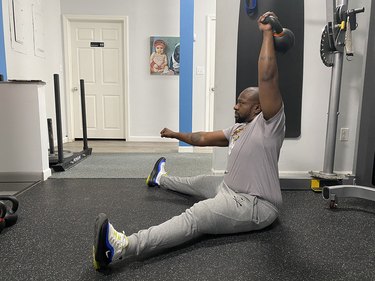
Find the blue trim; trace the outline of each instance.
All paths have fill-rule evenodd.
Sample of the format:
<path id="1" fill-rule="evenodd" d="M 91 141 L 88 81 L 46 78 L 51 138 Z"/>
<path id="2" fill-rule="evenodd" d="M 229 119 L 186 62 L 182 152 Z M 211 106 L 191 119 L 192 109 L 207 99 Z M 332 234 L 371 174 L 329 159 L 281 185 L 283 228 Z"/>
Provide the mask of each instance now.
<path id="1" fill-rule="evenodd" d="M 192 104 L 193 82 L 193 55 L 194 33 L 194 0 L 180 0 L 180 63 L 179 104 L 179 132 L 192 132 Z M 180 140 L 179 145 L 182 146 L 190 146 Z"/>
<path id="2" fill-rule="evenodd" d="M 6 60 L 4 38 L 3 19 L 2 3 L 0 3 L 0 74 L 2 74 L 4 76 L 4 80 L 7 80 L 6 65 Z"/>

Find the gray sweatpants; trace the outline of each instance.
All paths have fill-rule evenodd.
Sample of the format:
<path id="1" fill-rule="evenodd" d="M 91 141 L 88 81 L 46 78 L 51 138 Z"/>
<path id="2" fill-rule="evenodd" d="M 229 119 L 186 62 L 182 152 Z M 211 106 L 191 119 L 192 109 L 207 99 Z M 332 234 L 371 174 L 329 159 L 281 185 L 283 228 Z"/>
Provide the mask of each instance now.
<path id="1" fill-rule="evenodd" d="M 160 186 L 178 192 L 195 196 L 204 199 L 182 213 L 159 225 L 140 231 L 129 236 L 129 244 L 124 257 L 137 256 L 176 246 L 204 234 L 227 234 L 245 232 L 262 229 L 270 225 L 278 217 L 278 212 L 274 206 L 270 203 L 248 194 L 237 193 L 230 189 L 223 181 L 223 176 L 169 177 L 171 176 L 162 176 Z"/>

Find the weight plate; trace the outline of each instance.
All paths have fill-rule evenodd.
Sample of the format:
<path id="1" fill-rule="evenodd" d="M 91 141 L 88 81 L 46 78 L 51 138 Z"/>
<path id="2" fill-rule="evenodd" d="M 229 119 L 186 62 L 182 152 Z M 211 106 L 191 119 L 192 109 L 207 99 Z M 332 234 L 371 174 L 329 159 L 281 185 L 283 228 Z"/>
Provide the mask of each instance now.
<path id="1" fill-rule="evenodd" d="M 320 47 L 320 55 L 323 63 L 328 67 L 332 67 L 333 65 L 334 56 L 333 55 L 333 51 L 330 45 L 329 38 L 328 28 L 327 25 L 326 25 L 322 33 Z"/>

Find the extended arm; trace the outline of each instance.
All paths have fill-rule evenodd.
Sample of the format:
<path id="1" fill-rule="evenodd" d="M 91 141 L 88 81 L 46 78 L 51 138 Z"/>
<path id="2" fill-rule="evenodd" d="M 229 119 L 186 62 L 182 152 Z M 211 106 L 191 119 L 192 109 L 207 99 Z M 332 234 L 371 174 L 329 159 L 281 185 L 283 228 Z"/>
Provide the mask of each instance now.
<path id="1" fill-rule="evenodd" d="M 228 146 L 229 143 L 224 134 L 223 131 L 205 132 L 201 132 L 185 133 L 175 132 L 165 127 L 160 133 L 161 137 L 168 138 L 174 138 L 194 146 L 218 146 L 223 147 Z"/>
<path id="2" fill-rule="evenodd" d="M 269 15 L 275 16 L 272 12 L 267 12 L 259 18 L 258 23 L 259 28 L 263 33 L 263 39 L 260 53 L 258 63 L 258 75 L 259 97 L 262 110 L 264 118 L 267 120 L 273 117 L 280 109 L 282 105 L 282 97 L 279 90 L 278 73 L 276 54 L 274 46 L 273 36 L 273 32 L 272 28 L 270 24 L 262 24 L 262 21 Z"/>

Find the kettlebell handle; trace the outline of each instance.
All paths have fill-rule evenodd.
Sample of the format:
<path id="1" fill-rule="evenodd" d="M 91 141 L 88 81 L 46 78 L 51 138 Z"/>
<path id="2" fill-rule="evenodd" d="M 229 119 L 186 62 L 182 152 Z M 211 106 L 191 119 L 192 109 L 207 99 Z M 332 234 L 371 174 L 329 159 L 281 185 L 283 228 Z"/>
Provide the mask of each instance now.
<path id="1" fill-rule="evenodd" d="M 16 197 L 12 196 L 4 196 L 0 195 L 0 200 L 8 200 L 12 202 L 11 213 L 15 213 L 17 211 L 19 204 L 18 199 L 17 201 Z"/>
<path id="2" fill-rule="evenodd" d="M 7 208 L 5 204 L 1 201 L 0 202 L 0 219 L 3 219 L 5 216 L 7 212 Z"/>
<path id="3" fill-rule="evenodd" d="M 6 226 L 5 216 L 7 211 L 7 208 L 5 204 L 1 201 L 0 202 L 0 234 L 2 231 Z"/>
<path id="4" fill-rule="evenodd" d="M 283 28 L 279 20 L 275 17 L 271 15 L 269 15 L 261 22 L 264 24 L 269 24 L 271 25 L 273 29 L 276 34 L 281 34 L 283 32 Z"/>

